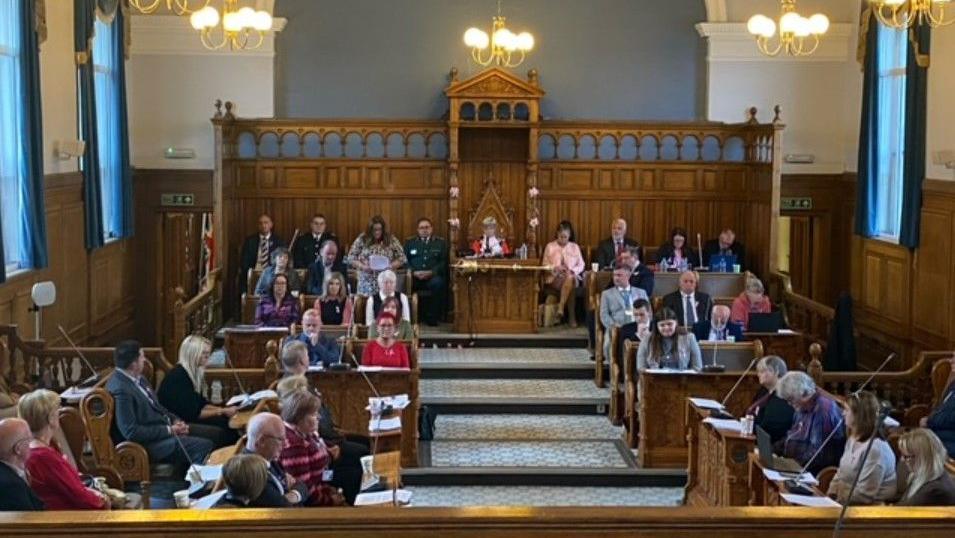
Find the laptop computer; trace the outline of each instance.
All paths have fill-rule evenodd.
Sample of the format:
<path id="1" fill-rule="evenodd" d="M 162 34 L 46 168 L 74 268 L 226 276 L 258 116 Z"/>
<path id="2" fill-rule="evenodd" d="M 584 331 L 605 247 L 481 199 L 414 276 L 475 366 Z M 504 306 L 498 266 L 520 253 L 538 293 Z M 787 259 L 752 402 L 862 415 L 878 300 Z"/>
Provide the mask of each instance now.
<path id="1" fill-rule="evenodd" d="M 730 254 L 718 254 L 710 256 L 708 268 L 710 272 L 733 272 L 733 266 L 738 263 L 736 255 Z"/>
<path id="2" fill-rule="evenodd" d="M 769 313 L 750 313 L 749 318 L 747 332 L 768 333 L 775 333 L 785 327 L 781 311 L 777 310 Z"/>
<path id="3" fill-rule="evenodd" d="M 755 430 L 757 441 L 758 453 L 761 465 L 765 468 L 791 474 L 795 476 L 802 470 L 802 466 L 792 459 L 778 456 L 773 453 L 771 436 L 765 430 L 756 425 Z"/>

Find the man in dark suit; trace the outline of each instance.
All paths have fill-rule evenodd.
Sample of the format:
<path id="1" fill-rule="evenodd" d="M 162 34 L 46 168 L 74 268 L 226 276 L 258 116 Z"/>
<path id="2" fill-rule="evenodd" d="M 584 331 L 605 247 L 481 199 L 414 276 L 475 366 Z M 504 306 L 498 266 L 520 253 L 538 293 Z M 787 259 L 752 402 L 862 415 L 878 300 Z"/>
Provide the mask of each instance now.
<path id="1" fill-rule="evenodd" d="M 296 482 L 292 476 L 286 473 L 279 460 L 286 438 L 284 423 L 280 417 L 271 413 L 258 413 L 251 418 L 248 425 L 246 446 L 242 449 L 244 453 L 256 454 L 264 458 L 269 464 L 266 485 L 259 497 L 251 501 L 250 507 L 288 507 L 301 506 L 308 497 L 308 488 L 304 482 Z"/>
<path id="2" fill-rule="evenodd" d="M 422 297 L 419 305 L 421 316 L 429 326 L 435 326 L 445 316 L 446 304 L 448 246 L 445 240 L 433 235 L 433 225 L 429 218 L 419 218 L 417 225 L 418 235 L 405 241 L 404 249 L 413 279 L 413 290 L 405 290 L 409 293 L 418 290 L 427 290 L 431 293 L 429 297 Z"/>
<path id="3" fill-rule="evenodd" d="M 623 218 L 619 218 L 612 221 L 611 233 L 611 237 L 600 242 L 598 246 L 595 261 L 601 269 L 612 268 L 617 257 L 622 253 L 629 248 L 637 248 L 639 259 L 643 259 L 642 249 L 637 241 L 626 236 L 627 228 L 627 223 Z"/>
<path id="4" fill-rule="evenodd" d="M 332 273 L 339 272 L 347 280 L 347 269 L 343 262 L 338 258 L 338 245 L 334 240 L 324 241 L 320 250 L 320 256 L 315 262 L 308 266 L 309 280 L 307 286 L 308 293 L 312 295 L 322 295 L 324 292 L 325 284 Z"/>
<path id="5" fill-rule="evenodd" d="M 680 289 L 663 297 L 663 306 L 672 310 L 676 313 L 681 326 L 692 329 L 695 324 L 701 321 L 708 321 L 711 313 L 713 303 L 709 295 L 697 291 L 698 277 L 697 273 L 693 271 L 684 271 L 680 277 Z M 688 304 L 691 308 L 685 308 Z"/>
<path id="6" fill-rule="evenodd" d="M 105 387 L 114 398 L 115 410 L 114 436 L 143 445 L 147 451 L 152 463 L 160 462 L 181 464 L 202 463 L 214 448 L 212 441 L 199 437 L 189 436 L 189 426 L 163 407 L 147 381 L 142 375 L 146 358 L 139 343 L 133 340 L 126 340 L 117 345 L 114 352 L 115 369 Z M 188 462 L 179 445 L 179 440 L 188 454 Z"/>
<path id="7" fill-rule="evenodd" d="M 43 504 L 30 487 L 26 476 L 25 464 L 30 452 L 29 443 L 33 439 L 29 426 L 24 420 L 17 418 L 0 419 L 0 511 L 37 511 L 45 509 Z"/>
<path id="8" fill-rule="evenodd" d="M 334 241 L 337 246 L 338 240 L 335 234 L 327 231 L 327 224 L 325 216 L 321 214 L 317 214 L 312 217 L 310 224 L 310 233 L 295 238 L 292 254 L 293 263 L 295 268 L 300 269 L 307 268 L 319 260 L 321 245 L 327 241 Z"/>
<path id="9" fill-rule="evenodd" d="M 745 250 L 744 245 L 736 241 L 735 233 L 731 228 L 727 228 L 722 231 L 717 239 L 710 239 L 704 244 L 702 256 L 704 265 L 709 266 L 711 257 L 718 255 L 731 255 L 736 257 L 737 263 L 745 270 Z"/>
<path id="10" fill-rule="evenodd" d="M 646 291 L 648 297 L 651 296 L 654 288 L 654 273 L 649 267 L 642 263 L 639 257 L 639 248 L 632 247 L 625 250 L 618 258 L 614 264 L 616 266 L 622 266 L 631 268 L 629 281 L 631 286 L 637 287 Z M 611 282 L 608 286 L 608 288 L 612 286 Z"/>
<path id="11" fill-rule="evenodd" d="M 239 262 L 239 294 L 244 293 L 247 288 L 248 271 L 253 268 L 262 269 L 271 263 L 272 253 L 276 248 L 286 246 L 285 242 L 272 232 L 273 226 L 272 220 L 266 213 L 258 218 L 258 233 L 248 236 L 244 241 L 241 249 Z"/>
<path id="12" fill-rule="evenodd" d="M 698 341 L 729 341 L 731 336 L 734 342 L 740 342 L 744 340 L 742 328 L 740 324 L 730 321 L 731 312 L 730 308 L 724 305 L 714 305 L 711 312 L 711 317 L 709 321 L 703 320 L 696 323 L 693 327 L 693 332 Z"/>

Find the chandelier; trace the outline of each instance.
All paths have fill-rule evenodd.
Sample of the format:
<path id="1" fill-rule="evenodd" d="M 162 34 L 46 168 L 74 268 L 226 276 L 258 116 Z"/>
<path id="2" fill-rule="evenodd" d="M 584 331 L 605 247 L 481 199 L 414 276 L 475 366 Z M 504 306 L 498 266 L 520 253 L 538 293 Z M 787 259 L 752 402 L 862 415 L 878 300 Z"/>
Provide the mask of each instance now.
<path id="1" fill-rule="evenodd" d="M 933 28 L 947 26 L 955 22 L 955 17 L 946 18 L 945 7 L 952 0 L 870 0 L 874 12 L 879 21 L 886 26 L 898 29 L 904 29 L 914 26 L 926 24 Z"/>
<path id="2" fill-rule="evenodd" d="M 199 31 L 202 44 L 208 49 L 213 50 L 221 49 L 227 45 L 233 50 L 254 49 L 260 46 L 264 40 L 265 33 L 272 28 L 272 16 L 266 11 L 257 11 L 249 7 L 238 8 L 238 0 L 223 0 L 222 15 L 213 6 L 207 6 L 193 13 L 190 18 L 190 22 L 193 28 Z"/>
<path id="3" fill-rule="evenodd" d="M 520 65 L 525 58 L 526 53 L 532 49 L 535 43 L 533 35 L 526 31 L 519 34 L 515 34 L 505 27 L 505 17 L 501 15 L 501 1 L 498 0 L 498 7 L 497 16 L 493 17 L 492 27 L 490 36 L 485 32 L 475 27 L 468 29 L 464 34 L 463 38 L 466 45 L 471 48 L 472 59 L 478 64 L 485 67 L 494 64 L 498 66 L 510 68 Z"/>
<path id="4" fill-rule="evenodd" d="M 193 2 L 194 5 L 190 6 L 191 0 L 164 0 L 168 10 L 180 16 L 186 14 L 195 12 L 209 5 L 210 0 L 200 0 Z M 163 0 L 130 0 L 130 6 L 145 14 L 149 14 L 155 12 L 159 7 Z"/>
<path id="5" fill-rule="evenodd" d="M 770 18 L 761 14 L 755 15 L 749 19 L 747 26 L 748 32 L 755 36 L 758 48 L 764 54 L 768 56 L 776 56 L 782 52 L 792 56 L 802 56 L 811 55 L 817 48 L 820 42 L 819 37 L 827 32 L 829 27 L 829 19 L 823 14 L 818 13 L 807 18 L 800 15 L 796 12 L 796 0 L 781 0 L 781 13 L 778 24 Z M 771 45 L 770 41 L 776 34 L 778 25 L 779 32 L 775 45 Z"/>

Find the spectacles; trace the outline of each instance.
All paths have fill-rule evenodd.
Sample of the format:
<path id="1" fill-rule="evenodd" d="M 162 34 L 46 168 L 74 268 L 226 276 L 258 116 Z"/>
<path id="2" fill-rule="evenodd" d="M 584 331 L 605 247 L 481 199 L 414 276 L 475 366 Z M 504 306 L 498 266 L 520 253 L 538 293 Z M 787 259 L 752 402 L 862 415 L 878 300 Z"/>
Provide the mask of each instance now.
<path id="1" fill-rule="evenodd" d="M 283 444 L 287 441 L 286 440 L 285 436 L 265 435 L 263 435 L 264 438 L 274 440 L 272 441 L 277 441 Z"/>

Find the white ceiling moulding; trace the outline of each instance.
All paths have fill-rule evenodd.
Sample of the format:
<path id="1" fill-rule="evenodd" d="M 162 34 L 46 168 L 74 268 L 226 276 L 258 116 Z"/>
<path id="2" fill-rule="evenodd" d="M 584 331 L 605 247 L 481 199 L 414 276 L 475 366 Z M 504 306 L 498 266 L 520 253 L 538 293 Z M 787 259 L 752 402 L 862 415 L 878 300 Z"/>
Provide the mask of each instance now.
<path id="1" fill-rule="evenodd" d="M 198 31 L 192 28 L 187 17 L 161 15 L 139 16 L 131 17 L 131 55 L 184 55 L 254 57 L 275 57 L 274 40 L 275 34 L 283 30 L 287 22 L 286 18 L 273 18 L 273 29 L 266 34 L 262 45 L 258 49 L 233 51 L 227 47 L 217 50 L 210 50 L 202 45 Z"/>
<path id="2" fill-rule="evenodd" d="M 700 23 L 695 26 L 700 36 L 706 38 L 708 43 L 708 61 L 713 62 L 729 61 L 734 62 L 767 62 L 771 61 L 820 62 L 844 62 L 854 58 L 855 44 L 850 42 L 855 34 L 854 25 L 849 23 L 833 23 L 826 34 L 820 38 L 819 48 L 812 54 L 807 56 L 795 57 L 782 53 L 775 57 L 764 55 L 759 51 L 755 39 L 748 31 L 746 23 Z"/>
<path id="3" fill-rule="evenodd" d="M 707 21 L 713 23 L 727 22 L 727 11 L 726 0 L 704 0 L 707 16 Z"/>

